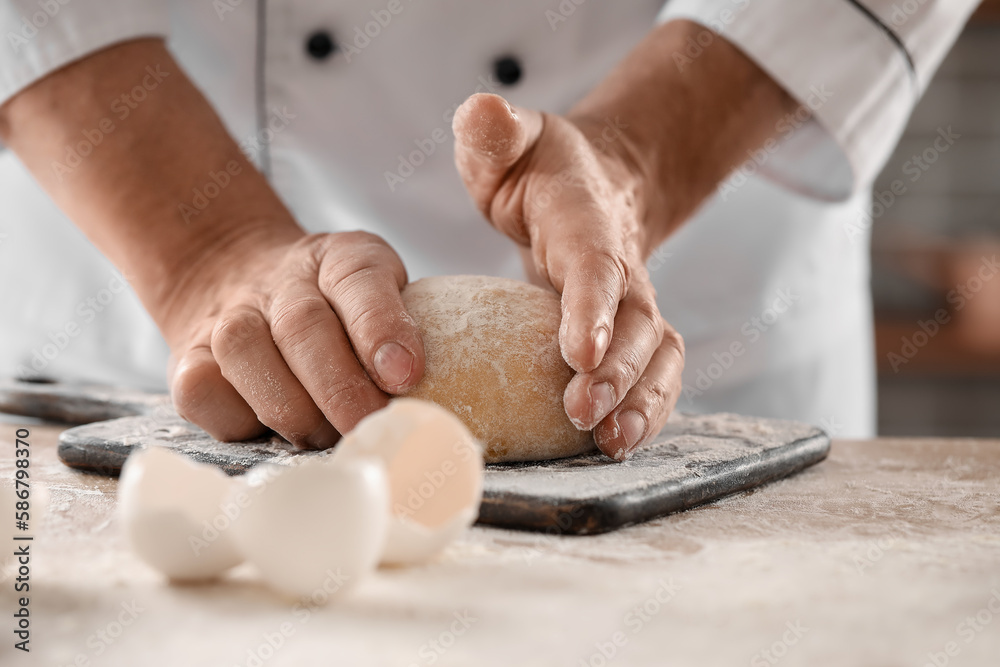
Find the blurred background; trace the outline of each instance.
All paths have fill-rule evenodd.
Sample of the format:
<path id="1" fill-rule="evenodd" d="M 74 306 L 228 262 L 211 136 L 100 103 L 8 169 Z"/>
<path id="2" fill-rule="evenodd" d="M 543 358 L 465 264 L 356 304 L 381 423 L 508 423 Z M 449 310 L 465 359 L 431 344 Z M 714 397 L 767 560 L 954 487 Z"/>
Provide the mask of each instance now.
<path id="1" fill-rule="evenodd" d="M 1000 263 L 1000 216 L 1000 0 L 986 0 L 951 52 L 914 113 L 902 141 L 877 182 L 873 216 L 873 286 L 879 378 L 879 435 L 1000 435 Z"/>

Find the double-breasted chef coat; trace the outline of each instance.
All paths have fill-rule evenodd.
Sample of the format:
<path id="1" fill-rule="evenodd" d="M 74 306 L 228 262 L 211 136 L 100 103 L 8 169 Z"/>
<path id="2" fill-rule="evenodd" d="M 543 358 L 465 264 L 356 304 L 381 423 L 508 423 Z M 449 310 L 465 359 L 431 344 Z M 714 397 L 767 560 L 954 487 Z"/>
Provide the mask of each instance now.
<path id="1" fill-rule="evenodd" d="M 364 229 L 381 235 L 399 252 L 413 280 L 427 275 L 471 273 L 524 277 L 515 246 L 483 222 L 466 194 L 453 165 L 452 114 L 472 92 L 495 92 L 515 104 L 564 113 L 610 71 L 658 22 L 687 18 L 706 27 L 668 66 L 684 68 L 721 32 L 801 102 L 801 110 L 777 122 L 772 143 L 747 155 L 747 160 L 688 223 L 653 254 L 648 263 L 663 315 L 684 335 L 688 349 L 680 410 L 728 411 L 799 419 L 822 424 L 839 435 L 868 435 L 874 426 L 874 376 L 869 274 L 870 184 L 891 151 L 917 98 L 977 2 L 970 0 L 690 0 L 415 0 L 0 0 L 0 104 L 49 72 L 103 47 L 140 36 L 161 35 L 245 151 L 265 174 L 304 228 L 312 232 Z M 0 153 L 0 375 L 93 380 L 163 390 L 167 347 L 123 278 L 47 198 L 9 149 Z M 190 205 L 213 194 L 210 186 L 191 194 Z"/>

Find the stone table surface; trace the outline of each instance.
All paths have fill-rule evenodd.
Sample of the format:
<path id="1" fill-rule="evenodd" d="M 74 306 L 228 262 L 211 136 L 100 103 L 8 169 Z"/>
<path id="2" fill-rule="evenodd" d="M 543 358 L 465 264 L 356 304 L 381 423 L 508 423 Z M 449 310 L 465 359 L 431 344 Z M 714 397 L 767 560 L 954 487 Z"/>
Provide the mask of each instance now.
<path id="1" fill-rule="evenodd" d="M 60 427 L 31 425 L 31 478 L 49 494 L 47 517 L 32 541 L 30 654 L 14 650 L 15 571 L 0 572 L 0 665 L 185 665 L 239 666 L 422 665 L 692 665 L 1000 666 L 1000 440 L 902 439 L 835 441 L 829 459 L 797 476 L 682 513 L 596 537 L 562 537 L 475 527 L 434 562 L 418 567 L 382 570 L 327 606 L 294 606 L 258 584 L 249 566 L 241 566 L 217 585 L 171 586 L 127 551 L 116 515 L 116 480 L 74 472 L 58 462 L 54 451 Z M 16 424 L 0 422 L 0 483 L 12 484 Z M 4 549 L 13 544 L 3 526 Z"/>

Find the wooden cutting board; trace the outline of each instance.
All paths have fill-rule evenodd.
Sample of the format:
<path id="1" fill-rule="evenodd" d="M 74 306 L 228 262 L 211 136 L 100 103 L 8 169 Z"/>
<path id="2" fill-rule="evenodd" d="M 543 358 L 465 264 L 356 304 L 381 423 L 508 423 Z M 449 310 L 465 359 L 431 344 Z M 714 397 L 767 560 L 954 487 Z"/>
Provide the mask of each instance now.
<path id="1" fill-rule="evenodd" d="M 543 531 L 554 534 L 597 534 L 679 511 L 792 474 L 825 458 L 831 445 L 828 436 L 818 428 L 801 423 L 728 414 L 700 415 L 675 414 L 654 441 L 639 450 L 629 461 L 620 464 L 599 453 L 546 462 L 487 465 L 479 522 L 500 527 Z M 71 467 L 102 475 L 117 475 L 130 452 L 137 447 L 166 446 L 237 476 L 259 463 L 290 464 L 300 456 L 325 456 L 322 452 L 301 452 L 278 436 L 237 443 L 221 443 L 175 414 L 167 396 L 96 386 L 0 381 L 0 411 L 83 425 L 68 429 L 60 435 L 59 457 Z"/>

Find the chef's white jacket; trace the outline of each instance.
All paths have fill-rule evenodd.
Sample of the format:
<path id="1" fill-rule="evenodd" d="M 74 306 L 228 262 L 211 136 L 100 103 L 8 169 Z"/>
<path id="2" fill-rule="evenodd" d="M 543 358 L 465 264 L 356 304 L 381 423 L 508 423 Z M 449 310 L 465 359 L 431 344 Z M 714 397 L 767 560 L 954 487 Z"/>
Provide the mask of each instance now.
<path id="1" fill-rule="evenodd" d="M 690 18 L 706 28 L 671 65 L 683 68 L 721 32 L 803 104 L 803 110 L 778 122 L 774 141 L 751 155 L 703 209 L 649 259 L 661 310 L 688 343 L 681 410 L 730 411 L 800 419 L 825 425 L 839 435 L 868 436 L 874 429 L 874 377 L 869 272 L 870 185 L 895 144 L 912 108 L 974 7 L 976 0 L 671 0 L 546 0 L 355 0 L 0 0 L 0 104 L 49 72 L 116 42 L 149 35 L 166 37 L 174 54 L 305 228 L 313 232 L 364 229 L 383 235 L 401 255 L 412 279 L 434 274 L 470 273 L 523 276 L 516 249 L 486 224 L 472 206 L 452 165 L 451 117 L 456 107 L 474 91 L 498 92 L 515 104 L 563 113 L 610 71 L 658 21 Z M 138 301 L 111 266 L 53 205 L 10 151 L 0 151 L 0 374 L 103 381 L 163 389 L 167 348 Z"/>

